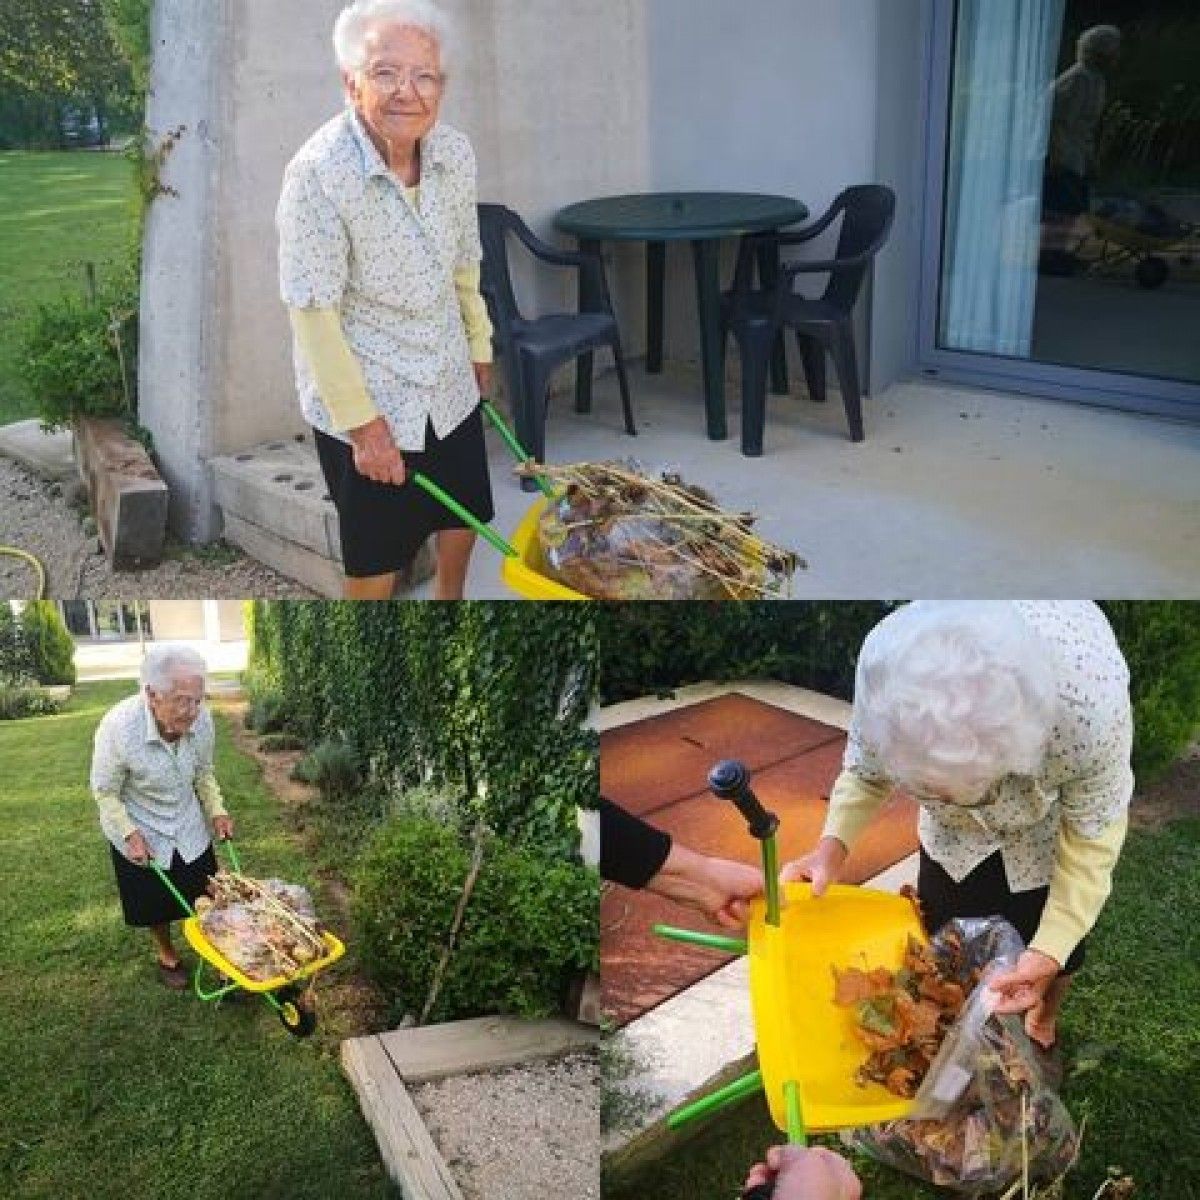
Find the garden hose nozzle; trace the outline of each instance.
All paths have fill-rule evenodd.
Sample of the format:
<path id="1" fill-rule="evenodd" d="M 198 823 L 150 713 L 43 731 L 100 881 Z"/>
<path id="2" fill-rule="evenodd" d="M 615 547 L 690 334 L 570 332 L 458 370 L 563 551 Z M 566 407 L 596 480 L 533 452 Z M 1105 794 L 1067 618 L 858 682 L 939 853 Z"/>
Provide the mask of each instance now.
<path id="1" fill-rule="evenodd" d="M 710 789 L 717 798 L 731 800 L 745 819 L 750 833 L 761 843 L 768 925 L 779 926 L 779 894 L 776 832 L 779 826 L 779 817 L 764 808 L 750 787 L 750 773 L 744 764 L 737 760 L 722 760 L 710 770 L 708 780 Z"/>

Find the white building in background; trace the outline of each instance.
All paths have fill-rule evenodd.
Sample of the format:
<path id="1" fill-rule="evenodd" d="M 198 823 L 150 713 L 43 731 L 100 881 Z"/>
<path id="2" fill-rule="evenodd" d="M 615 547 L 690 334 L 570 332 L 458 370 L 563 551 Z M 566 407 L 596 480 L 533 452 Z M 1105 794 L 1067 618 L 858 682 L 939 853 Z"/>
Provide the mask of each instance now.
<path id="1" fill-rule="evenodd" d="M 187 600 L 112 601 L 94 600 L 58 601 L 58 605 L 68 629 L 78 642 L 123 642 L 143 640 L 174 641 L 219 644 L 245 641 L 246 635 L 243 601 L 198 599 Z"/>

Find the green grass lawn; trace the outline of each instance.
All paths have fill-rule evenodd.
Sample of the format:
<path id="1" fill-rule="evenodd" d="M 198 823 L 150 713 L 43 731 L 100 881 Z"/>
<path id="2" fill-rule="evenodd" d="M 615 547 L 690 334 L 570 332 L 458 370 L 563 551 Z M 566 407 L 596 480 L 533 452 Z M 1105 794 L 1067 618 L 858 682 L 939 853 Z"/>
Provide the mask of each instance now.
<path id="1" fill-rule="evenodd" d="M 0 1196 L 27 1198 L 101 1197 L 206 1200 L 221 1197 L 381 1197 L 393 1195 L 351 1090 L 340 1073 L 329 1028 L 302 1042 L 289 1036 L 265 1002 L 246 995 L 218 1006 L 158 985 L 145 933 L 127 929 L 121 920 L 106 844 L 98 828 L 87 784 L 93 729 L 104 711 L 134 687 L 128 682 L 83 684 L 60 715 L 0 725 L 0 1043 L 5 1049 L 0 1091 Z M 217 771 L 236 822 L 243 866 L 253 873 L 311 882 L 314 874 L 294 834 L 287 829 L 255 763 L 233 747 L 220 716 Z"/>
<path id="2" fill-rule="evenodd" d="M 76 152 L 0 152 L 0 424 L 36 415 L 34 400 L 21 379 L 17 367 L 21 326 L 40 304 L 66 294 L 86 295 L 85 263 L 93 262 L 101 285 L 128 262 L 136 225 L 133 176 L 130 165 L 120 153 Z"/>
<path id="3" fill-rule="evenodd" d="M 1091 1200 L 1112 1165 L 1132 1174 L 1144 1200 L 1197 1200 L 1200 1196 L 1200 941 L 1200 821 L 1179 821 L 1157 832 L 1132 832 L 1116 875 L 1114 893 L 1089 944 L 1089 959 L 1064 1009 L 1063 1032 L 1069 1073 L 1062 1095 L 1076 1120 L 1088 1115 L 1082 1156 L 1064 1191 L 1065 1200 Z M 771 1124 L 762 1101 L 755 1097 L 732 1114 L 716 1118 L 694 1141 L 633 1179 L 605 1189 L 606 1200 L 641 1200 L 647 1196 L 723 1200 L 736 1196 L 749 1165 L 781 1137 Z M 867 1200 L 916 1200 L 948 1195 L 863 1160 L 856 1160 Z"/>

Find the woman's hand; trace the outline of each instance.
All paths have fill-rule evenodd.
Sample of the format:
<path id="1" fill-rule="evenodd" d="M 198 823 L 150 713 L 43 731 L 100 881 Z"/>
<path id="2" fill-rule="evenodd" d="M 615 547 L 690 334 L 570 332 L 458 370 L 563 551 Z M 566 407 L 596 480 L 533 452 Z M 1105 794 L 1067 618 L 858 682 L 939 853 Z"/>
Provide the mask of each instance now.
<path id="1" fill-rule="evenodd" d="M 126 837 L 125 841 L 127 857 L 137 865 L 145 865 L 152 858 L 148 845 L 140 832 L 136 830 Z"/>
<path id="2" fill-rule="evenodd" d="M 1040 951 L 1031 949 L 1023 952 L 1013 968 L 999 973 L 988 979 L 987 985 L 999 998 L 993 1011 L 1002 1014 L 1023 1013 L 1040 1005 L 1047 991 L 1059 975 L 1061 967 L 1056 960 Z"/>
<path id="3" fill-rule="evenodd" d="M 649 890 L 699 910 L 721 925 L 731 929 L 740 929 L 745 926 L 748 915 L 748 901 L 763 892 L 763 876 L 760 869 L 741 863 L 700 854 L 674 842 L 663 866 L 647 885 Z"/>
<path id="4" fill-rule="evenodd" d="M 780 874 L 781 881 L 810 880 L 811 886 L 813 896 L 822 896 L 830 884 L 838 882 L 848 854 L 846 846 L 837 838 L 827 836 L 822 838 L 814 849 L 802 857 L 784 865 Z"/>
<path id="5" fill-rule="evenodd" d="M 215 838 L 220 841 L 228 841 L 233 839 L 233 823 L 231 818 L 227 815 L 221 815 L 213 818 L 212 825 Z"/>
<path id="6" fill-rule="evenodd" d="M 745 1184 L 747 1189 L 774 1183 L 774 1200 L 860 1200 L 862 1193 L 861 1183 L 847 1161 L 831 1150 L 819 1147 L 807 1148 L 788 1146 L 768 1149 L 766 1163 L 756 1164 L 750 1171 Z"/>
<path id="7" fill-rule="evenodd" d="M 491 363 L 476 362 L 472 364 L 477 385 L 481 398 L 488 398 L 491 392 L 493 377 L 493 367 Z"/>
<path id="8" fill-rule="evenodd" d="M 398 486 L 405 482 L 406 470 L 403 457 L 393 438 L 385 419 L 381 416 L 349 432 L 355 469 L 363 476 L 376 482 Z"/>

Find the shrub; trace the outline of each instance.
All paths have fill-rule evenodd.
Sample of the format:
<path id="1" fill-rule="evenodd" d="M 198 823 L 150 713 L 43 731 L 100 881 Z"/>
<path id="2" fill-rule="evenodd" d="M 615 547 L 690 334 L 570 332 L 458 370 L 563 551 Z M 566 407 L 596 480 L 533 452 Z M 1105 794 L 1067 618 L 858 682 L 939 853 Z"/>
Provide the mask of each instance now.
<path id="1" fill-rule="evenodd" d="M 1130 669 L 1134 724 L 1133 766 L 1140 787 L 1162 774 L 1185 750 L 1200 729 L 1200 603 L 1192 601 L 1171 602 L 1125 601 L 1103 603 Z"/>
<path id="2" fill-rule="evenodd" d="M 33 677 L 33 664 L 28 644 L 20 624 L 6 601 L 0 601 L 0 683 L 29 682 Z"/>
<path id="3" fill-rule="evenodd" d="M 29 651 L 31 672 L 42 684 L 73 684 L 77 681 L 74 661 L 74 642 L 55 604 L 49 601 L 32 601 L 25 606 L 20 617 L 21 629 Z"/>
<path id="4" fill-rule="evenodd" d="M 283 695 L 277 692 L 265 692 L 251 693 L 244 719 L 246 727 L 260 734 L 274 734 L 290 732 L 294 717 L 293 707 Z"/>
<path id="5" fill-rule="evenodd" d="M 132 424 L 136 419 L 136 341 L 138 304 L 136 282 L 109 285 L 93 305 L 68 296 L 39 308 L 24 334 L 21 372 L 38 404 L 43 423 L 52 428 L 68 426 L 78 416 L 122 417 Z"/>
<path id="6" fill-rule="evenodd" d="M 573 976 L 594 965 L 597 956 L 599 881 L 594 870 L 492 840 L 486 846 L 484 861 L 430 1019 L 439 1021 L 495 1013 L 544 1016 L 559 1010 Z M 456 832 L 428 820 L 393 820 L 380 827 L 360 860 L 355 879 L 355 914 L 364 966 L 388 993 L 398 1013 L 421 1011 L 448 937 L 470 863 L 471 851 Z"/>
<path id="7" fill-rule="evenodd" d="M 306 744 L 303 739 L 289 733 L 272 733 L 261 737 L 258 743 L 258 749 L 263 752 L 271 754 L 304 749 Z"/>
<path id="8" fill-rule="evenodd" d="M 354 747 L 344 742 L 331 740 L 320 743 L 297 763 L 292 773 L 293 778 L 319 787 L 324 802 L 336 804 L 344 802 L 352 798 L 363 783 L 363 762 L 360 754 Z"/>
<path id="9" fill-rule="evenodd" d="M 10 684 L 0 682 L 0 720 L 13 720 L 54 714 L 60 710 L 61 706 L 59 702 L 36 687 Z"/>

